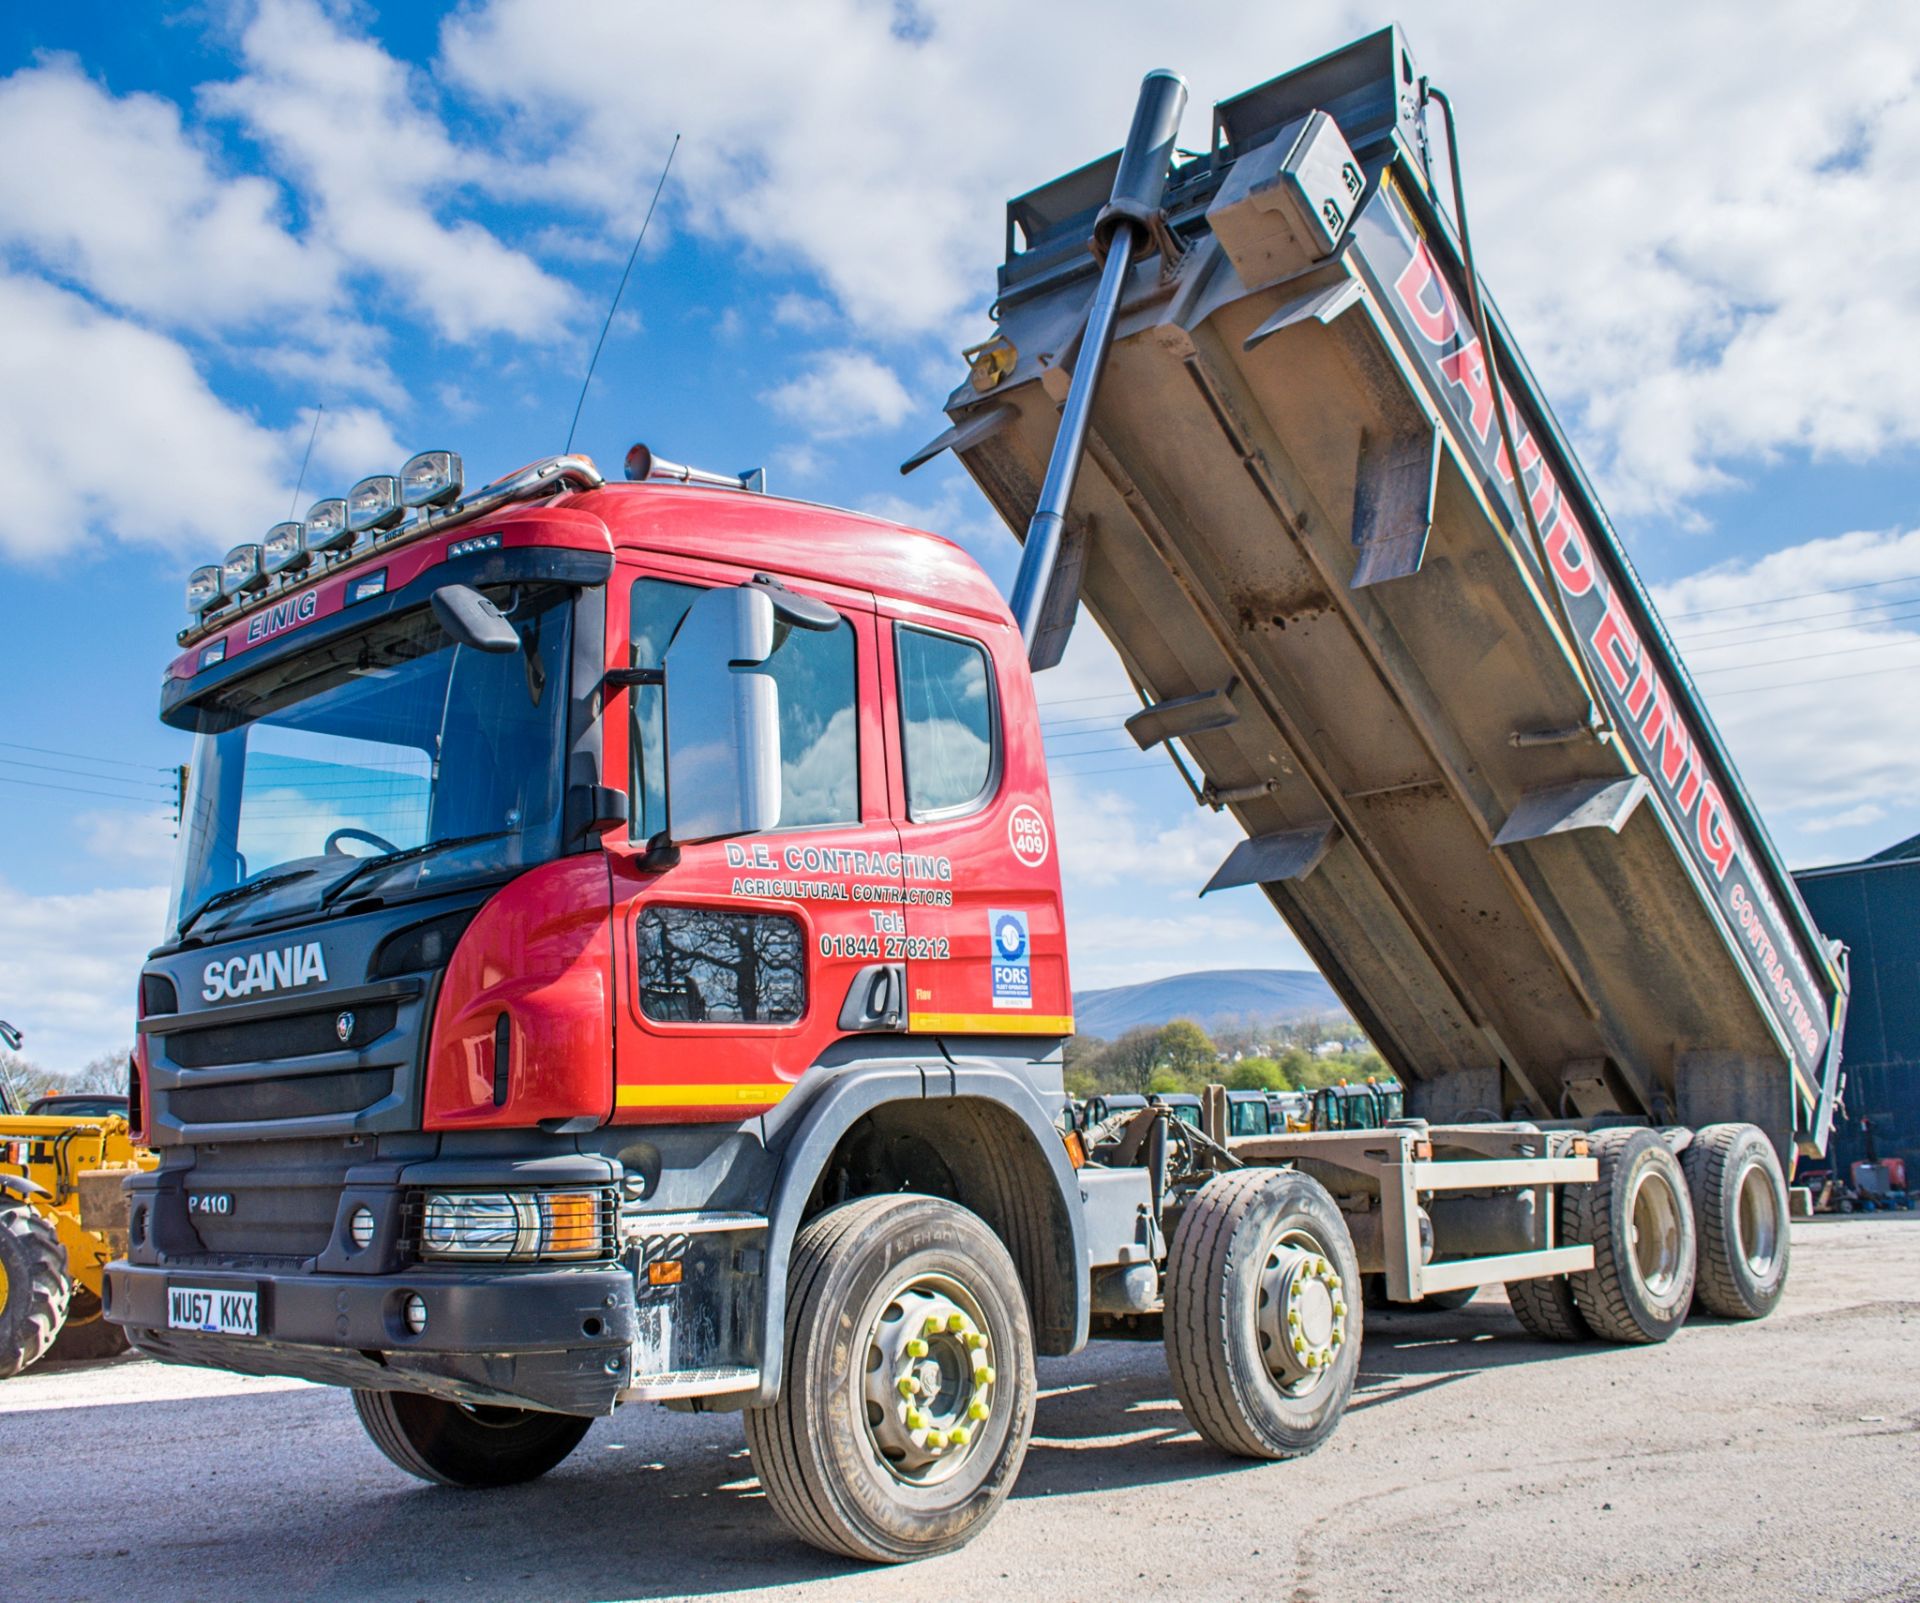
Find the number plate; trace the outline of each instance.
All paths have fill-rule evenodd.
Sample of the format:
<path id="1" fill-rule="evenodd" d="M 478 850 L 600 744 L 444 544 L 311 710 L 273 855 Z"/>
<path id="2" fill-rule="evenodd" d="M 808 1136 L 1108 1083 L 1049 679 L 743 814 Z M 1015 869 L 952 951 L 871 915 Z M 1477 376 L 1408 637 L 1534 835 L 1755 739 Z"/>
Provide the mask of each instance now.
<path id="1" fill-rule="evenodd" d="M 168 1323 L 170 1328 L 209 1334 L 254 1336 L 259 1334 L 258 1315 L 258 1291 L 254 1289 L 238 1290 L 168 1286 Z"/>

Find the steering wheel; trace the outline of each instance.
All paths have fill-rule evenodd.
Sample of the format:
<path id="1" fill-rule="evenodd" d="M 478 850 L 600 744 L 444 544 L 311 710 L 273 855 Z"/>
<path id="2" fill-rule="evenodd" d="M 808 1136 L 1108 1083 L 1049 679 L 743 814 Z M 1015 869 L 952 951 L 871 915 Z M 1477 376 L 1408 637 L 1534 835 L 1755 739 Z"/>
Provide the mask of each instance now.
<path id="1" fill-rule="evenodd" d="M 390 853 L 399 849 L 393 843 L 368 830 L 348 826 L 335 829 L 327 836 L 323 848 L 325 852 L 345 856 L 352 855 L 340 851 L 338 843 L 344 840 L 355 840 L 374 846 L 380 853 Z"/>

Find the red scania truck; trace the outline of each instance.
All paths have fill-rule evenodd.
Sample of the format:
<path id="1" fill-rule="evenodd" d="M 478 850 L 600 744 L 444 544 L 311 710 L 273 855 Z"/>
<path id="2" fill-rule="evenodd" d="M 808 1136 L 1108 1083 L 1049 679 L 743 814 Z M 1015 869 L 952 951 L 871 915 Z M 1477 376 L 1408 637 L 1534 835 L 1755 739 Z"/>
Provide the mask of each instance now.
<path id="1" fill-rule="evenodd" d="M 1643 591 L 1436 198 L 1425 119 L 1444 106 L 1392 28 L 1216 107 L 1203 153 L 1173 162 L 1185 85 L 1150 74 L 1125 148 L 1011 202 L 995 318 L 927 451 L 953 450 L 1026 545 L 1010 608 L 964 552 L 930 535 L 630 453 L 625 483 L 565 455 L 470 491 L 451 452 L 426 452 L 197 572 L 161 715 L 196 738 L 172 928 L 141 974 L 137 1107 L 160 1167 L 130 1182 L 130 1250 L 110 1271 L 107 1314 L 156 1357 L 344 1385 L 380 1450 L 426 1480 L 480 1487 L 541 1475 L 621 1402 L 739 1410 L 771 1506 L 809 1543 L 870 1560 L 904 1560 L 964 1543 L 1007 1496 L 1033 1427 L 1036 1355 L 1069 1353 L 1116 1322 L 1160 1321 L 1177 1395 L 1196 1431 L 1227 1452 L 1278 1459 L 1311 1450 L 1338 1424 L 1357 1373 L 1365 1273 L 1402 1301 L 1503 1281 L 1519 1321 L 1540 1338 L 1663 1341 L 1694 1306 L 1759 1318 L 1779 1299 L 1789 1260 L 1782 1160 L 1822 1146 L 1837 1094 L 1845 956 L 1814 930 Z M 1079 1133 L 1064 1116 L 1060 1046 L 1073 1027 L 1057 841 L 1033 685 L 1084 608 L 1113 641 L 1142 701 L 1127 728 L 1247 833 L 1208 886 L 1259 885 L 1407 1085 L 1407 1116 L 1379 1129 L 1233 1137 L 1219 1096 L 1196 1127 L 1152 1105 Z"/>

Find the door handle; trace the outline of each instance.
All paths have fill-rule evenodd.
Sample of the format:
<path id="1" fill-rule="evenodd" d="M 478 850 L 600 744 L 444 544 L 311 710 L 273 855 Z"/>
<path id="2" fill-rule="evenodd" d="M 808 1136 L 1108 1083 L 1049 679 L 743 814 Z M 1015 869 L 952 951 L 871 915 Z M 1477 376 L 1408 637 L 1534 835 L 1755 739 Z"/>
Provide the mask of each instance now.
<path id="1" fill-rule="evenodd" d="M 904 963 L 865 964 L 852 978 L 838 1021 L 838 1029 L 851 1032 L 897 1031 L 905 1026 L 906 973 Z"/>

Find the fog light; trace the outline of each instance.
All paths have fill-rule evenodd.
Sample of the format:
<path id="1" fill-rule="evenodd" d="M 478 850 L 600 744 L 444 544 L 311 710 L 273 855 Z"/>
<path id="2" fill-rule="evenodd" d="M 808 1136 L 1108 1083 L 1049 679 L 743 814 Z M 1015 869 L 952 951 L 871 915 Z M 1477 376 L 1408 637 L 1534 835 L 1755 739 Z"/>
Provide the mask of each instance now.
<path id="1" fill-rule="evenodd" d="M 372 475 L 358 482 L 350 489 L 346 498 L 348 528 L 355 533 L 385 529 L 401 521 L 404 515 L 400 481 L 395 475 Z"/>
<path id="2" fill-rule="evenodd" d="M 222 568 L 218 565 L 205 565 L 193 570 L 187 582 L 186 597 L 188 611 L 196 617 L 218 603 L 222 596 Z"/>
<path id="3" fill-rule="evenodd" d="M 349 1220 L 349 1236 L 356 1249 L 364 1249 L 371 1245 L 375 1235 L 376 1227 L 375 1217 L 369 1208 L 361 1206 L 352 1213 Z"/>
<path id="4" fill-rule="evenodd" d="M 266 582 L 267 576 L 262 567 L 262 547 L 258 544 L 244 544 L 229 550 L 222 564 L 222 584 L 226 593 L 236 595 L 250 592 L 263 586 Z"/>
<path id="5" fill-rule="evenodd" d="M 428 1324 L 428 1309 L 423 1297 L 415 1293 L 408 1295 L 403 1306 L 403 1317 L 406 1328 L 413 1335 L 423 1334 Z"/>
<path id="6" fill-rule="evenodd" d="M 305 526 L 296 520 L 276 524 L 268 532 L 263 541 L 263 567 L 267 573 L 296 572 L 305 567 L 308 559 L 305 538 Z"/>
<path id="7" fill-rule="evenodd" d="M 399 475 L 404 503 L 408 508 L 446 504 L 457 499 L 463 486 L 463 470 L 460 456 L 453 451 L 436 450 L 418 453 L 404 464 Z"/>
<path id="8" fill-rule="evenodd" d="M 342 498 L 331 498 L 316 502 L 308 509 L 304 525 L 306 545 L 310 552 L 329 552 L 352 545 L 353 534 L 348 525 L 346 501 Z"/>

